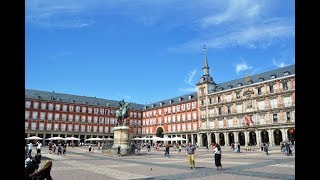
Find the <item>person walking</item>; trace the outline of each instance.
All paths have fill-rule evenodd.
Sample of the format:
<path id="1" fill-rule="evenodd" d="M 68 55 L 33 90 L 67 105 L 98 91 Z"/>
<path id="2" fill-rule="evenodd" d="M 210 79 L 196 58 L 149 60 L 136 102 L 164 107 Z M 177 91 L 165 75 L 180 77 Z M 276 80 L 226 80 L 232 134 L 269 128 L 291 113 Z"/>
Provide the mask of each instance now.
<path id="1" fill-rule="evenodd" d="M 117 152 L 119 157 L 120 155 L 121 157 L 121 146 L 118 146 L 117 150 L 119 151 Z"/>
<path id="2" fill-rule="evenodd" d="M 169 152 L 169 148 L 170 150 L 169 145 L 166 145 L 165 150 L 165 154 L 166 158 L 169 158 L 170 157 Z"/>
<path id="3" fill-rule="evenodd" d="M 147 145 L 147 151 L 148 153 L 146 154 L 150 155 L 151 146 L 149 142 Z"/>
<path id="4" fill-rule="evenodd" d="M 28 156 L 31 156 L 33 145 L 31 142 L 28 144 Z"/>
<path id="5" fill-rule="evenodd" d="M 266 154 L 267 156 L 268 154 L 268 143 L 264 143 L 264 150 Z"/>
<path id="6" fill-rule="evenodd" d="M 38 144 L 36 150 L 37 148 L 37 155 L 41 154 L 41 150 L 42 144 L 39 140 L 37 143 Z"/>
<path id="7" fill-rule="evenodd" d="M 195 156 L 197 153 L 196 147 L 194 146 L 189 142 L 187 147 L 186 145 L 186 154 L 189 162 L 190 168 L 191 169 L 195 169 Z"/>
<path id="8" fill-rule="evenodd" d="M 222 170 L 221 157 L 221 148 L 219 144 L 216 144 L 215 148 L 214 149 L 215 164 L 215 165 L 217 168 L 218 171 L 220 166 L 220 170 Z"/>

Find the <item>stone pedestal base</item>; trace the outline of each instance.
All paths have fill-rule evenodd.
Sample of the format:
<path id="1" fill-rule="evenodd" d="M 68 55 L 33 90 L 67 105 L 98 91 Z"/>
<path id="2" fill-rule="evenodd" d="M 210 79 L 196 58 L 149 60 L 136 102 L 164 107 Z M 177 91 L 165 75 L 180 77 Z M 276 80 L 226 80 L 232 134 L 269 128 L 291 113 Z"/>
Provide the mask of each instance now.
<path id="1" fill-rule="evenodd" d="M 129 127 L 127 126 L 117 126 L 119 127 L 114 127 L 114 143 L 111 151 L 112 155 L 117 155 L 118 151 L 118 146 L 122 147 L 121 148 L 121 155 L 127 155 L 131 153 L 131 149 L 129 143 Z"/>

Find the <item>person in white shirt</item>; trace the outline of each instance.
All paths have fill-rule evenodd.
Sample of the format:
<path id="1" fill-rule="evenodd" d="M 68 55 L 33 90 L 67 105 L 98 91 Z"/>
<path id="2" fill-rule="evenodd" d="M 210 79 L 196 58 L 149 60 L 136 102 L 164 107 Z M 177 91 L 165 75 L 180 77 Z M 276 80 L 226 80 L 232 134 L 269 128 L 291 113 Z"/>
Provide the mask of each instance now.
<path id="1" fill-rule="evenodd" d="M 31 156 L 33 145 L 31 142 L 28 144 L 28 156 Z"/>
<path id="2" fill-rule="evenodd" d="M 42 153 L 41 152 L 42 143 L 38 141 L 37 144 L 38 144 L 37 147 L 37 155 Z"/>
<path id="3" fill-rule="evenodd" d="M 222 170 L 221 159 L 221 148 L 219 144 L 216 144 L 215 148 L 214 149 L 215 164 L 217 168 L 217 170 L 219 170 L 219 166 L 221 171 Z"/>

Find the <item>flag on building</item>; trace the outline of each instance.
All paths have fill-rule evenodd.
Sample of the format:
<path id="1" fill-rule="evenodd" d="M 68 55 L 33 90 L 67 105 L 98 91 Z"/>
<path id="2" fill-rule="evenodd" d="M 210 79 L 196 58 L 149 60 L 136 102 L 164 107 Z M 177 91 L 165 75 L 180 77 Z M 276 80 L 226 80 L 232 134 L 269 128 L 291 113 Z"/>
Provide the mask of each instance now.
<path id="1" fill-rule="evenodd" d="M 247 115 L 245 115 L 244 118 L 246 125 L 249 126 L 251 122 L 253 124 L 254 123 L 252 119 L 252 115 L 249 115 L 249 119 Z"/>

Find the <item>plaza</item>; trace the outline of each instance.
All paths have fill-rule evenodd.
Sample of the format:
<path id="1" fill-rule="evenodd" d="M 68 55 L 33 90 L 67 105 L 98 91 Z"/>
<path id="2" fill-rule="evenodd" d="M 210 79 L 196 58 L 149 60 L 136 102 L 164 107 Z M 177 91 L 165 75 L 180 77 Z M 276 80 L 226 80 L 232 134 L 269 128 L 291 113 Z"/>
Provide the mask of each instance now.
<path id="1" fill-rule="evenodd" d="M 94 153 L 89 153 L 87 146 L 75 147 L 68 147 L 66 156 L 57 155 L 48 153 L 48 146 L 42 147 L 42 159 L 40 167 L 48 160 L 52 160 L 53 164 L 51 171 L 51 175 L 53 179 L 62 180 L 83 180 L 87 179 L 94 180 L 117 179 L 151 179 L 155 180 L 162 179 L 241 179 L 295 179 L 295 151 L 293 147 L 293 156 L 286 156 L 280 151 L 280 147 L 271 147 L 268 156 L 257 148 L 247 152 L 243 147 L 241 153 L 231 152 L 230 147 L 222 147 L 222 161 L 223 171 L 217 171 L 214 162 L 214 156 L 212 151 L 204 148 L 198 148 L 198 153 L 195 159 L 196 165 L 196 169 L 189 169 L 189 164 L 186 157 L 184 147 L 180 153 L 172 148 L 170 148 L 170 158 L 165 158 L 163 149 L 157 151 L 152 148 L 150 156 L 146 155 L 146 148 L 143 148 L 139 154 L 119 157 L 115 155 L 111 156 L 102 154 L 102 151 L 95 148 Z"/>

